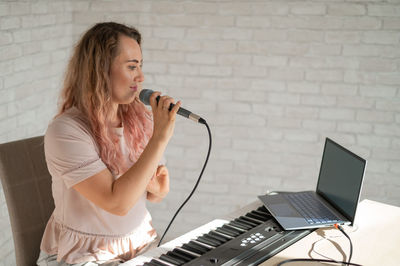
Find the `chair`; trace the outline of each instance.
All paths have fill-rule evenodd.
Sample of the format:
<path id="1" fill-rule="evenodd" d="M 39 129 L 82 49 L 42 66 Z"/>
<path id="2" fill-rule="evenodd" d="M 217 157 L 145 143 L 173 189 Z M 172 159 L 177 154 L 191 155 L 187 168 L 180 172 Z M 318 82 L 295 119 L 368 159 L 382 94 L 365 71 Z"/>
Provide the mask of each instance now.
<path id="1" fill-rule="evenodd" d="M 2 144 L 0 144 L 0 177 L 4 192 L 9 213 L 15 249 L 16 263 L 19 266 L 30 266 L 35 265 L 40 252 L 40 245 L 43 233 L 48 220 L 54 209 L 54 204 L 51 189 L 51 177 L 47 169 L 44 154 L 44 140 L 43 136 L 26 139 Z"/>

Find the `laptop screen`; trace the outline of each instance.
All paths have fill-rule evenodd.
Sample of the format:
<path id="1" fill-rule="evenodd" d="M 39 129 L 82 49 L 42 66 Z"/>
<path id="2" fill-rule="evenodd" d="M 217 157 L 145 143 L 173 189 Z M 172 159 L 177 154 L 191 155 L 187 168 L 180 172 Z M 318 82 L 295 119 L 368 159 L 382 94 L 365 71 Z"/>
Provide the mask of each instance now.
<path id="1" fill-rule="evenodd" d="M 317 187 L 317 193 L 324 197 L 327 201 L 339 210 L 353 224 L 358 203 L 366 164 L 366 161 L 328 138 L 326 139 Z"/>

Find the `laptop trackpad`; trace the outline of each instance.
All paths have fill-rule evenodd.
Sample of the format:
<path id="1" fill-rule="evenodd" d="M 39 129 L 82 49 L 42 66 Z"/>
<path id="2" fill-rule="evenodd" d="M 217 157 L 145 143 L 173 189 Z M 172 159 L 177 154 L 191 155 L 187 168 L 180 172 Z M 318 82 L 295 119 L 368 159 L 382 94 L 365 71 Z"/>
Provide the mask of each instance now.
<path id="1" fill-rule="evenodd" d="M 271 212 L 273 212 L 276 216 L 285 217 L 302 217 L 292 206 L 286 203 L 280 203 L 278 204 L 272 204 L 267 207 L 269 207 Z"/>
<path id="2" fill-rule="evenodd" d="M 282 195 L 278 194 L 276 195 L 266 195 L 258 196 L 258 197 L 264 204 L 271 213 L 276 217 L 302 217 L 287 201 Z"/>

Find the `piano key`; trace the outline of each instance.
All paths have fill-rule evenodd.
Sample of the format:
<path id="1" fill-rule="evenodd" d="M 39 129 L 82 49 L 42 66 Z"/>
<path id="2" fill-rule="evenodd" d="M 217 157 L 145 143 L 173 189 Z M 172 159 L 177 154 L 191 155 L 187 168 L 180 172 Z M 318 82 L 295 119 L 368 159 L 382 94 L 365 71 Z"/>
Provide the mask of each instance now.
<path id="1" fill-rule="evenodd" d="M 201 255 L 207 252 L 208 251 L 204 251 L 197 247 L 192 244 L 188 243 L 189 244 L 183 244 L 181 248 L 185 249 L 184 250 L 193 252 L 197 254 Z"/>
<path id="2" fill-rule="evenodd" d="M 179 257 L 187 262 L 192 260 L 196 258 L 197 258 L 197 257 L 189 255 L 188 254 L 181 251 L 177 249 L 172 250 L 174 251 L 170 251 L 175 255 Z"/>
<path id="3" fill-rule="evenodd" d="M 236 238 L 232 236 L 225 233 L 221 232 L 222 231 L 217 229 L 219 228 L 216 229 L 211 232 L 213 232 L 228 239 L 227 241 L 232 240 L 230 239 L 234 239 Z"/>
<path id="4" fill-rule="evenodd" d="M 146 263 L 142 265 L 144 266 L 157 266 L 159 265 L 155 264 L 150 261 L 151 262 L 146 262 Z M 164 266 L 164 265 L 163 264 L 163 266 Z"/>
<path id="5" fill-rule="evenodd" d="M 252 228 L 257 226 L 258 224 L 251 221 L 249 221 L 243 218 L 244 217 L 240 217 L 238 218 L 237 219 L 237 220 L 249 225 L 249 226 L 253 227 Z"/>
<path id="6" fill-rule="evenodd" d="M 258 207 L 257 210 L 269 213 L 269 212 L 263 204 L 262 206 Z"/>
<path id="7" fill-rule="evenodd" d="M 191 261 L 192 259 L 182 255 L 173 250 L 174 251 L 170 251 L 165 254 L 171 257 L 176 259 L 181 260 L 185 263 Z"/>
<path id="8" fill-rule="evenodd" d="M 251 229 L 251 227 L 239 222 L 235 221 L 231 221 L 228 225 L 232 225 L 236 227 L 238 227 L 246 231 Z"/>
<path id="9" fill-rule="evenodd" d="M 223 225 L 230 229 L 234 230 L 240 234 L 245 233 L 247 230 L 241 228 L 233 225 L 230 223 L 225 225 Z"/>
<path id="10" fill-rule="evenodd" d="M 257 224 L 258 225 L 263 223 L 263 221 L 253 218 L 249 217 L 245 215 L 246 216 L 242 216 L 240 217 L 246 220 L 250 221 Z"/>
<path id="11" fill-rule="evenodd" d="M 204 237 L 211 240 L 218 242 L 218 245 L 222 245 L 225 241 L 226 242 L 225 240 L 221 240 L 217 237 L 212 235 L 213 234 L 207 233 L 209 234 L 205 234 Z"/>
<path id="12" fill-rule="evenodd" d="M 261 216 L 258 215 L 250 212 L 248 213 L 244 216 L 259 220 L 263 222 L 265 222 L 265 217 Z"/>
<path id="13" fill-rule="evenodd" d="M 221 237 L 221 238 L 225 239 L 225 242 L 230 240 L 235 238 L 233 237 L 217 231 L 215 230 L 213 230 L 208 234 L 210 234 Z"/>
<path id="14" fill-rule="evenodd" d="M 259 210 L 255 210 L 252 212 L 258 213 L 263 216 L 266 217 L 271 217 L 270 213 L 265 211 Z"/>
<path id="15" fill-rule="evenodd" d="M 229 239 L 230 241 L 230 239 L 220 235 L 214 231 L 211 231 L 207 234 L 211 236 L 212 236 L 212 237 L 217 239 L 223 243 L 227 242 Z"/>
<path id="16" fill-rule="evenodd" d="M 163 254 L 159 257 L 160 260 L 168 262 L 174 265 L 179 265 L 177 266 L 184 264 L 184 261 L 170 257 L 169 255 Z"/>
<path id="17" fill-rule="evenodd" d="M 238 218 L 235 218 L 233 221 L 238 223 L 249 228 L 246 230 L 249 230 L 255 226 L 252 225 L 247 223 L 247 221 L 244 221 Z"/>
<path id="18" fill-rule="evenodd" d="M 262 213 L 254 211 L 250 212 L 250 214 L 258 219 L 259 219 L 265 222 L 266 221 L 270 219 L 270 217 L 265 215 Z"/>
<path id="19" fill-rule="evenodd" d="M 240 230 L 239 232 L 235 230 L 230 228 L 230 227 L 224 225 L 224 226 L 217 228 L 216 231 L 220 231 L 229 235 L 233 237 L 236 237 L 241 234 Z"/>
<path id="20" fill-rule="evenodd" d="M 197 240 L 192 240 L 192 242 L 197 243 L 195 244 L 201 245 L 208 248 L 213 249 L 215 248 L 215 246 L 204 243 Z"/>
<path id="21" fill-rule="evenodd" d="M 194 240 L 191 241 L 187 244 L 189 244 L 200 249 L 200 250 L 204 250 L 204 252 L 207 252 L 214 248 L 215 247 L 205 245 L 205 244 L 199 242 L 194 239 Z"/>
<path id="22" fill-rule="evenodd" d="M 196 259 L 194 258 L 200 257 L 200 254 L 197 254 L 193 252 L 186 250 L 185 250 L 180 247 L 178 247 L 174 249 L 175 252 L 183 254 L 191 258 L 192 259 Z"/>
<path id="23" fill-rule="evenodd" d="M 158 266 L 173 266 L 175 265 L 167 262 L 166 262 L 159 260 L 161 259 L 155 258 L 153 259 L 149 262 L 153 262 L 152 263 L 157 265 Z"/>
<path id="24" fill-rule="evenodd" d="M 220 243 L 215 240 L 207 238 L 205 236 L 201 236 L 196 239 L 196 240 L 200 242 L 204 243 L 208 245 L 210 245 L 214 247 L 216 247 L 220 245 Z"/>

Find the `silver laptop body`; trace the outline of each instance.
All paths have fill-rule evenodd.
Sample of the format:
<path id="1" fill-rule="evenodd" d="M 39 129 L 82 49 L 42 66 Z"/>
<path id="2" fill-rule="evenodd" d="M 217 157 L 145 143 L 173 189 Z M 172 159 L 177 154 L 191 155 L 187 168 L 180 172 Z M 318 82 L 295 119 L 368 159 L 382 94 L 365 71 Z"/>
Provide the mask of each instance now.
<path id="1" fill-rule="evenodd" d="M 286 230 L 317 228 L 331 226 L 336 223 L 341 224 L 353 224 L 360 195 L 367 161 L 347 149 L 328 138 L 326 138 L 324 149 L 316 191 L 288 192 L 280 193 L 272 195 L 266 195 L 258 196 L 265 206 L 281 226 Z"/>

